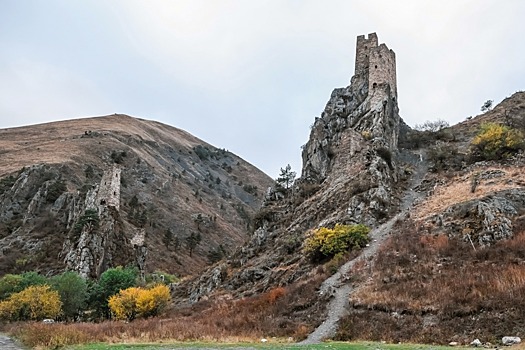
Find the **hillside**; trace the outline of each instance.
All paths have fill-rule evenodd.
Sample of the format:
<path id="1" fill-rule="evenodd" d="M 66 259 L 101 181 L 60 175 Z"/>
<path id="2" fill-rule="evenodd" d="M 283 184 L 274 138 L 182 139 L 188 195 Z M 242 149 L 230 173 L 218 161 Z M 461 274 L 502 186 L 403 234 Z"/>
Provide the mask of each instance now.
<path id="1" fill-rule="evenodd" d="M 525 295 L 524 241 L 525 187 L 523 145 L 509 150 L 492 160 L 480 159 L 479 149 L 471 145 L 482 124 L 491 122 L 511 128 L 520 136 L 525 130 L 525 93 L 519 92 L 506 99 L 492 110 L 454 126 L 420 131 L 411 129 L 398 115 L 395 75 L 395 57 L 384 44 L 379 45 L 375 34 L 357 38 L 355 73 L 348 87 L 335 89 L 320 117 L 315 119 L 309 140 L 303 148 L 303 166 L 301 176 L 284 196 L 270 193 L 256 217 L 256 227 L 251 240 L 228 259 L 207 270 L 199 277 L 181 284 L 175 290 L 175 309 L 173 314 L 200 329 L 212 329 L 219 334 L 259 336 L 289 336 L 310 343 L 329 338 L 344 340 L 362 339 L 411 342 L 446 343 L 453 341 L 468 343 L 476 338 L 495 344 L 505 335 L 522 335 L 525 329 L 519 319 L 525 310 L 522 300 Z M 370 228 L 367 245 L 355 245 L 344 254 L 312 258 L 307 249 L 309 239 L 319 228 L 333 228 L 337 225 L 363 224 Z M 220 315 L 221 321 L 208 321 L 212 315 Z"/>
<path id="2" fill-rule="evenodd" d="M 146 272 L 161 271 L 182 276 L 195 273 L 232 251 L 247 239 L 254 212 L 260 207 L 265 190 L 274 183 L 268 176 L 232 153 L 212 146 L 182 130 L 155 122 L 119 115 L 72 120 L 0 130 L 0 248 L 0 274 L 36 270 L 46 273 L 55 273 L 67 268 L 94 277 L 110 266 L 131 264 L 140 266 Z"/>

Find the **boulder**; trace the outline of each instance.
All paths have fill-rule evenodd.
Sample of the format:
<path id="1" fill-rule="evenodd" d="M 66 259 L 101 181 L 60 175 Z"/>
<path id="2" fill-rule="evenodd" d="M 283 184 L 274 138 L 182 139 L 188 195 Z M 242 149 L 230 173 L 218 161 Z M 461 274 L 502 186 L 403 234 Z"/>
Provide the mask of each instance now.
<path id="1" fill-rule="evenodd" d="M 470 344 L 472 346 L 477 347 L 482 346 L 482 342 L 478 339 L 474 339 Z"/>
<path id="2" fill-rule="evenodd" d="M 521 343 L 521 339 L 520 337 L 508 336 L 504 336 L 502 339 L 502 344 L 508 346 L 517 344 Z"/>

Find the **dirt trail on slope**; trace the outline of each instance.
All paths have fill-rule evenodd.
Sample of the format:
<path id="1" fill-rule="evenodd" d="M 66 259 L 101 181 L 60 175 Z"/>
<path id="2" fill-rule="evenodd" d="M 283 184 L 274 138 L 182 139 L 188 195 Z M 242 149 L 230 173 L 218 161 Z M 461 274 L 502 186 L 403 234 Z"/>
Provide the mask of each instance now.
<path id="1" fill-rule="evenodd" d="M 3 334 L 0 334 L 0 349 L 3 350 L 23 350 L 25 349 L 21 347 L 14 341 L 9 337 Z"/>
<path id="2" fill-rule="evenodd" d="M 384 224 L 372 230 L 369 234 L 370 240 L 370 244 L 362 250 L 359 256 L 341 266 L 337 272 L 322 283 L 319 293 L 324 294 L 328 293 L 333 296 L 327 307 L 327 319 L 317 328 L 303 341 L 299 343 L 304 345 L 318 343 L 325 339 L 332 338 L 336 333 L 339 320 L 346 314 L 349 306 L 349 295 L 353 290 L 351 283 L 344 280 L 346 275 L 354 266 L 359 261 L 364 260 L 366 261 L 371 260 L 388 236 L 394 224 L 407 215 L 412 205 L 425 195 L 415 191 L 414 188 L 421 183 L 428 169 L 428 165 L 424 158 L 425 154 L 422 151 L 418 154 L 414 154 L 404 151 L 401 155 L 402 159 L 414 165 L 415 169 L 411 179 L 409 189 L 405 192 L 400 205 L 401 211 Z"/>

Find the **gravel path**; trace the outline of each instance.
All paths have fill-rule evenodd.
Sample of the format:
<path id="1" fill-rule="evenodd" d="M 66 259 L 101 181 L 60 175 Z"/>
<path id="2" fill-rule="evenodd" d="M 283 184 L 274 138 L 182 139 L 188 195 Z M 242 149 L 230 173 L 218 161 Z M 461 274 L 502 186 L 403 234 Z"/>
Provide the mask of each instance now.
<path id="1" fill-rule="evenodd" d="M 10 338 L 7 336 L 3 334 L 0 334 L 0 349 L 3 350 L 23 350 L 23 348 L 21 347 Z"/>
<path id="2" fill-rule="evenodd" d="M 394 224 L 408 213 L 413 203 L 424 195 L 413 190 L 415 186 L 419 185 L 423 179 L 428 169 L 427 163 L 423 158 L 425 153 L 420 153 L 416 155 L 404 153 L 403 157 L 415 165 L 415 172 L 412 174 L 411 185 L 404 195 L 401 204 L 401 212 L 379 227 L 372 230 L 369 234 L 370 240 L 370 244 L 362 250 L 358 257 L 349 261 L 340 267 L 337 273 L 325 280 L 320 287 L 320 294 L 330 293 L 332 297 L 327 307 L 328 312 L 326 320 L 317 328 L 303 341 L 298 344 L 302 345 L 319 343 L 323 340 L 335 336 L 339 320 L 347 313 L 349 302 L 348 296 L 353 290 L 351 283 L 345 277 L 357 262 L 363 259 L 368 261 L 372 259 L 381 245 L 387 238 Z"/>

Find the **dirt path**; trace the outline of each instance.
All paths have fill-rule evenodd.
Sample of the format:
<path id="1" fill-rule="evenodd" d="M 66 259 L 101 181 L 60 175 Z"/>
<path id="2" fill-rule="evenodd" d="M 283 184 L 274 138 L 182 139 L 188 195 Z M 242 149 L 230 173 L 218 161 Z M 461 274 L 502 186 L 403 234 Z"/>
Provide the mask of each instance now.
<path id="1" fill-rule="evenodd" d="M 21 347 L 9 337 L 3 334 L 0 334 L 0 349 L 3 350 L 22 350 L 25 349 Z"/>
<path id="2" fill-rule="evenodd" d="M 330 293 L 333 296 L 327 307 L 327 319 L 307 337 L 307 339 L 299 343 L 304 345 L 318 343 L 325 339 L 333 337 L 336 333 L 339 320 L 346 314 L 349 306 L 348 297 L 353 290 L 350 281 L 345 281 L 345 277 L 357 262 L 363 260 L 371 260 L 379 248 L 388 236 L 394 224 L 408 213 L 414 202 L 423 196 L 423 195 L 413 190 L 423 179 L 428 169 L 428 165 L 424 158 L 424 153 L 415 154 L 405 153 L 402 156 L 404 160 L 411 163 L 415 166 L 415 170 L 412 176 L 409 188 L 404 195 L 400 206 L 401 210 L 398 214 L 382 225 L 372 230 L 369 234 L 370 240 L 370 244 L 362 250 L 358 257 L 342 265 L 336 273 L 323 282 L 320 288 L 320 294 Z"/>

